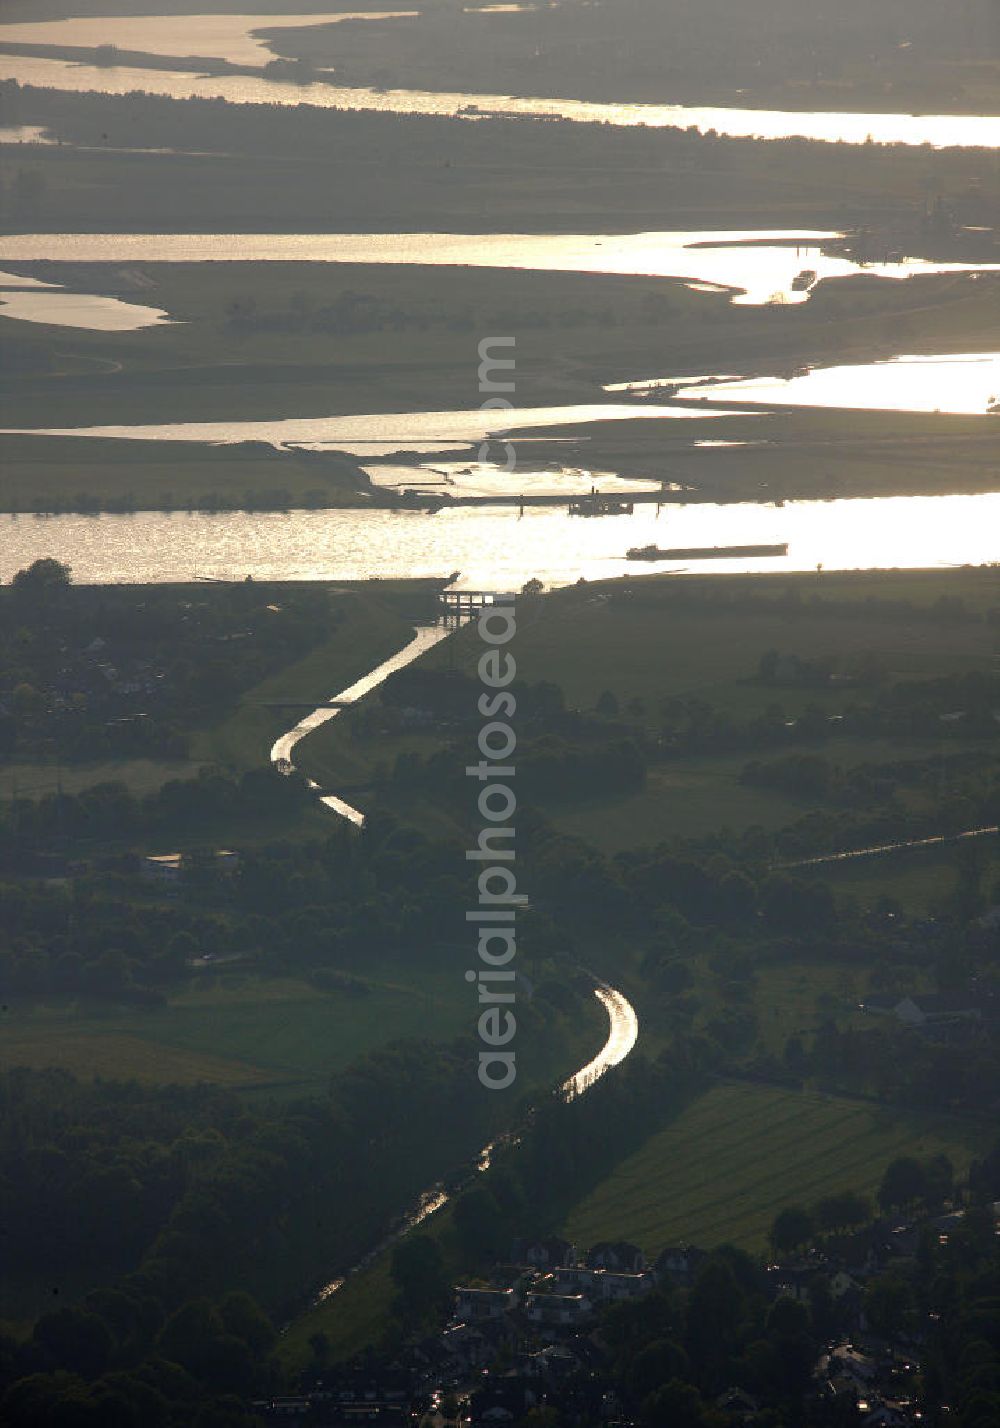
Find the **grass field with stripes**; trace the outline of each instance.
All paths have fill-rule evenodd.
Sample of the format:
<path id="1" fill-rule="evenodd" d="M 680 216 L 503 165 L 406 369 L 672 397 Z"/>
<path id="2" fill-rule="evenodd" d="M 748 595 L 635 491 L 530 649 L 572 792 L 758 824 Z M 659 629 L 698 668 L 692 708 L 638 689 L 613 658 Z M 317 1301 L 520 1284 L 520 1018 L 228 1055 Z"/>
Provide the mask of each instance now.
<path id="1" fill-rule="evenodd" d="M 623 1162 L 576 1206 L 565 1223 L 566 1235 L 582 1248 L 607 1239 L 624 1239 L 638 1244 L 651 1258 L 667 1245 L 685 1242 L 708 1248 L 726 1241 L 754 1251 L 764 1248 L 773 1217 L 786 1205 L 811 1205 L 828 1194 L 847 1189 L 873 1195 L 889 1162 L 902 1153 L 924 1157 L 944 1151 L 964 1173 L 980 1131 L 928 1118 L 919 1119 L 861 1103 L 819 1094 L 745 1085 L 725 1085 L 707 1092 Z"/>

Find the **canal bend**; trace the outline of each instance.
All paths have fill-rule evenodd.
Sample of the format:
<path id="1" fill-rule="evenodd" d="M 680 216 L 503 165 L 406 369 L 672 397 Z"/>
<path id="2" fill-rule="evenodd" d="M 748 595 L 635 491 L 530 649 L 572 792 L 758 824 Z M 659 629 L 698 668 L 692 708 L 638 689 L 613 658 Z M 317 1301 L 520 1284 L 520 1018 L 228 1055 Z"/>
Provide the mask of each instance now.
<path id="1" fill-rule="evenodd" d="M 327 704 L 318 707 L 274 742 L 269 756 L 272 766 L 287 777 L 296 771 L 292 756 L 301 740 L 339 714 L 341 707 L 356 702 L 382 684 L 391 674 L 405 667 L 453 632 L 450 627 L 439 625 L 418 628 L 410 642 L 338 695 L 334 707 Z M 569 1099 L 583 1094 L 605 1073 L 625 1060 L 638 1041 L 639 1025 L 635 1009 L 622 992 L 588 972 L 595 984 L 594 994 L 608 1015 L 608 1037 L 597 1055 L 564 1082 L 561 1089 Z M 449 1195 L 441 1184 L 435 1184 L 423 1193 L 390 1234 L 376 1245 L 348 1273 L 353 1274 L 367 1267 L 377 1255 L 448 1202 Z M 334 794 L 324 794 L 312 779 L 308 784 L 323 806 L 361 828 L 365 820 L 363 812 Z M 331 1281 L 320 1290 L 314 1302 L 322 1302 L 343 1287 L 344 1276 Z M 490 1162 L 492 1143 L 479 1152 L 478 1169 L 487 1169 Z"/>

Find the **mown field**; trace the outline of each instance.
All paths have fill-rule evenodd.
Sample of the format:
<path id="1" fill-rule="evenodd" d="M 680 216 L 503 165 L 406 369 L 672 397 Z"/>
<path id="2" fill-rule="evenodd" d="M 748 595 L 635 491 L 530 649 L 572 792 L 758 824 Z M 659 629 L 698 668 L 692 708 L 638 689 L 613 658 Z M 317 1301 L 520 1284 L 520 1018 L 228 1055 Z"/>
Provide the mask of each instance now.
<path id="1" fill-rule="evenodd" d="M 961 1171 L 982 1138 L 982 1130 L 913 1120 L 859 1103 L 819 1095 L 749 1086 L 721 1086 L 705 1094 L 622 1164 L 570 1213 L 563 1228 L 568 1237 L 583 1247 L 608 1238 L 634 1241 L 651 1257 L 670 1244 L 689 1242 L 708 1249 L 726 1241 L 750 1250 L 764 1249 L 773 1217 L 786 1205 L 811 1203 L 834 1191 L 850 1189 L 869 1195 L 876 1189 L 888 1163 L 899 1154 L 926 1156 L 945 1151 Z"/>

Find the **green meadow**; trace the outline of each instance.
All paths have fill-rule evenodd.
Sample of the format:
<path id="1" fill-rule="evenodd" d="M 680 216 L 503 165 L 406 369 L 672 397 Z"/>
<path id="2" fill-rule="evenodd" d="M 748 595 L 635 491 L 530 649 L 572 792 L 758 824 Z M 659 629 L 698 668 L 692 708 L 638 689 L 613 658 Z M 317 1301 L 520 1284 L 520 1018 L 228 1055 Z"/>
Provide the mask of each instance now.
<path id="1" fill-rule="evenodd" d="M 871 699 L 871 691 L 850 686 L 771 686 L 757 680 L 760 658 L 771 649 L 809 659 L 869 657 L 880 664 L 884 681 L 926 679 L 994 668 L 996 627 L 982 621 L 943 622 L 918 615 L 942 599 L 962 600 L 970 612 L 989 612 L 1000 602 L 1000 583 L 993 569 L 932 572 L 685 577 L 684 590 L 731 594 L 725 604 L 690 607 L 671 599 L 671 577 L 643 577 L 558 591 L 544 601 L 521 602 L 515 648 L 519 678 L 559 684 L 571 709 L 592 710 L 605 690 L 616 696 L 623 719 L 654 740 L 670 700 L 697 700 L 736 721 L 753 719 L 777 704 L 791 720 L 814 705 L 830 716 Z M 674 837 L 702 837 L 725 827 L 776 829 L 794 822 L 816 805 L 808 798 L 740 782 L 740 773 L 750 759 L 779 757 L 766 749 L 762 754 L 724 751 L 653 760 L 643 788 L 594 797 L 583 787 L 571 796 L 545 800 L 543 810 L 556 826 L 610 852 Z M 441 734 L 384 735 L 375 740 L 352 738 L 350 719 L 338 719 L 309 736 L 301 747 L 302 766 L 325 786 L 372 784 L 379 763 L 390 768 L 400 752 L 430 753 L 442 743 Z M 845 770 L 862 765 L 932 759 L 973 745 L 942 738 L 834 737 L 800 746 Z M 386 796 L 400 816 L 434 821 L 454 831 L 457 815 L 447 806 L 392 788 Z M 473 669 L 478 651 L 473 631 L 463 631 L 424 658 L 428 667 Z M 790 593 L 798 603 L 762 609 L 741 605 L 740 595 L 750 593 L 777 600 Z M 868 600 L 909 602 L 917 613 L 906 618 L 862 605 Z M 865 870 L 837 871 L 838 885 L 867 879 Z M 943 852 L 938 887 L 948 882 L 951 856 Z M 909 805 L 919 810 L 926 793 L 906 790 Z M 370 807 L 374 794 L 361 792 L 359 806 Z M 810 610 L 812 596 L 828 608 Z"/>
<path id="2" fill-rule="evenodd" d="M 379 971 L 366 996 L 320 991 L 300 980 L 242 975 L 236 969 L 198 970 L 188 989 L 172 997 L 165 1007 L 149 1010 L 67 1004 L 53 1006 L 9 1003 L 3 1014 L 0 1065 L 62 1066 L 83 1076 L 131 1078 L 161 1083 L 210 1081 L 231 1086 L 323 1090 L 329 1076 L 372 1047 L 409 1035 L 445 1040 L 469 1028 L 468 995 L 459 974 L 401 966 Z"/>
<path id="3" fill-rule="evenodd" d="M 911 1118 L 861 1103 L 816 1094 L 742 1085 L 721 1085 L 700 1097 L 617 1168 L 570 1212 L 563 1227 L 566 1236 L 584 1247 L 606 1238 L 634 1241 L 651 1257 L 668 1245 L 685 1242 L 709 1249 L 725 1241 L 756 1252 L 765 1248 L 769 1226 L 780 1209 L 793 1204 L 809 1205 L 832 1192 L 849 1189 L 869 1195 L 877 1188 L 888 1162 L 902 1154 L 924 1156 L 946 1152 L 960 1171 L 965 1169 L 985 1129 Z"/>

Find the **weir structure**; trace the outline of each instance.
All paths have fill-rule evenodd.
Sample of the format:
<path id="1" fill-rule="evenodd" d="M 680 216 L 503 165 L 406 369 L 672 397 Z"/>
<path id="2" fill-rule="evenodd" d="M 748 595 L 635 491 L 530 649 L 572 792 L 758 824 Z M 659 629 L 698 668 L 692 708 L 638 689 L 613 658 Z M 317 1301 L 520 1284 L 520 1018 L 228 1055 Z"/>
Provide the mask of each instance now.
<path id="1" fill-rule="evenodd" d="M 513 592 L 482 591 L 459 589 L 446 589 L 439 592 L 439 604 L 444 618 L 467 619 L 483 609 L 496 605 L 513 604 L 517 595 Z"/>

